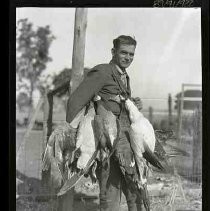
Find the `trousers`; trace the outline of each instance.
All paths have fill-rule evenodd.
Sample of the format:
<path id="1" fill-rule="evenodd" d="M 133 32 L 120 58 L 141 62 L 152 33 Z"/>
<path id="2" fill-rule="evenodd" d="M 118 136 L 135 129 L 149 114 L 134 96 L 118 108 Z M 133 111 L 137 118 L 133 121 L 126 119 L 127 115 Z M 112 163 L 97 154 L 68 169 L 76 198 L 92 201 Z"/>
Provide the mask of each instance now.
<path id="1" fill-rule="evenodd" d="M 128 177 L 135 172 L 135 168 L 130 165 L 133 159 L 133 155 L 128 138 L 128 128 L 130 127 L 130 123 L 127 115 L 124 111 L 120 116 L 119 119 L 121 131 L 120 132 L 119 140 L 116 147 L 116 152 L 110 157 L 108 168 L 106 165 L 101 167 L 96 173 L 99 182 L 100 192 L 99 196 L 100 200 L 100 211 L 120 211 L 121 194 L 124 193 L 127 203 L 128 211 L 143 211 L 143 204 L 142 199 L 140 194 L 135 187 L 134 182 Z M 124 174 L 122 170 L 122 169 L 124 169 Z"/>

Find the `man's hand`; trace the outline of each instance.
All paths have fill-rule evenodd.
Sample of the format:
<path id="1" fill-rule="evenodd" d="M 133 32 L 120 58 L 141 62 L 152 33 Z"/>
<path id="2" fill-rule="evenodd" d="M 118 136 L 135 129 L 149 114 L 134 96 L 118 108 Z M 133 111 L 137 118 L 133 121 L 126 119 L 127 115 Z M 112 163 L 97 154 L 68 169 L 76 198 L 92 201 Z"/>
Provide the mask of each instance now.
<path id="1" fill-rule="evenodd" d="M 132 98 L 133 101 L 136 106 L 137 106 L 138 110 L 141 110 L 143 108 L 143 104 L 140 98 L 138 97 L 134 98 Z"/>

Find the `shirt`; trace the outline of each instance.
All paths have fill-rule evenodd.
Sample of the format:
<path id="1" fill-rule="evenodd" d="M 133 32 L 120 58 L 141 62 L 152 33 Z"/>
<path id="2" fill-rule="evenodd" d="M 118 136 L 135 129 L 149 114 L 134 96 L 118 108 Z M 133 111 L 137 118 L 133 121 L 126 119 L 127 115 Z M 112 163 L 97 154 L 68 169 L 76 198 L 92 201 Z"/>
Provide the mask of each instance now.
<path id="1" fill-rule="evenodd" d="M 125 70 L 123 72 L 122 69 L 117 65 L 115 65 L 119 73 L 120 73 L 120 77 L 126 88 L 127 88 L 127 74 Z"/>

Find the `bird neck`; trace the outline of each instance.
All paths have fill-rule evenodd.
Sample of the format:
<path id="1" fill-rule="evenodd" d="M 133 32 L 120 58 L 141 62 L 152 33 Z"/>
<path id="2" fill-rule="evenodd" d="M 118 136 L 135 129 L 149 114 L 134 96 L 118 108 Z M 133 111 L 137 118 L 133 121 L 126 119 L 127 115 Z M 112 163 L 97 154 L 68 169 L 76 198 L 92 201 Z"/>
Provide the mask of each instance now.
<path id="1" fill-rule="evenodd" d="M 131 122 L 134 122 L 138 119 L 142 117 L 143 117 L 143 115 L 138 109 L 133 102 L 129 99 L 128 98 L 125 102 L 126 109 L 128 110 L 129 114 L 129 115 Z"/>

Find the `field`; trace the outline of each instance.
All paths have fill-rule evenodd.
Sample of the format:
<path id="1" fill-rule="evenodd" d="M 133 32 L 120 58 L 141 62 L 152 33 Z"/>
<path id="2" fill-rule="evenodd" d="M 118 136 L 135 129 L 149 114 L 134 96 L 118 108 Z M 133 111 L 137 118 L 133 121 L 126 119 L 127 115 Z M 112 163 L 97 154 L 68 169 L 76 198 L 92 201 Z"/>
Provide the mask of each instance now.
<path id="1" fill-rule="evenodd" d="M 24 182 L 18 185 L 18 191 L 19 197 L 16 204 L 17 211 L 30 211 L 34 210 L 41 211 L 52 211 L 56 204 L 55 198 L 50 199 L 44 196 L 44 192 L 41 186 L 41 175 L 40 171 L 41 163 L 42 141 L 42 131 L 37 130 L 32 132 L 24 145 L 23 141 L 24 129 L 17 129 L 17 133 L 16 148 L 20 153 L 19 159 L 17 163 L 17 177 Z M 192 211 L 201 210 L 202 205 L 201 184 L 197 184 L 189 180 L 188 176 L 191 173 L 192 160 L 191 145 L 187 141 L 182 143 L 182 146 L 190 153 L 190 157 L 180 157 L 171 159 L 171 166 L 175 165 L 179 174 L 184 175 L 181 178 L 181 185 L 183 188 L 186 201 L 184 199 L 181 191 L 177 189 L 177 195 L 171 203 L 171 207 L 166 203 L 170 198 L 174 188 L 178 185 L 177 178 L 169 174 L 164 174 L 153 171 L 151 174 L 148 187 L 151 199 L 151 206 L 153 211 L 178 210 L 194 210 Z M 85 178 L 75 187 L 74 208 L 75 211 L 90 210 L 94 211 L 98 210 L 98 206 L 99 202 L 98 197 L 99 190 L 97 184 L 93 185 L 90 180 Z M 127 208 L 124 196 L 121 202 L 121 210 L 126 211 Z M 180 145 L 173 140 L 170 140 L 170 145 Z M 167 146 L 163 147 L 167 150 Z M 189 171 L 189 174 L 185 173 Z"/>

